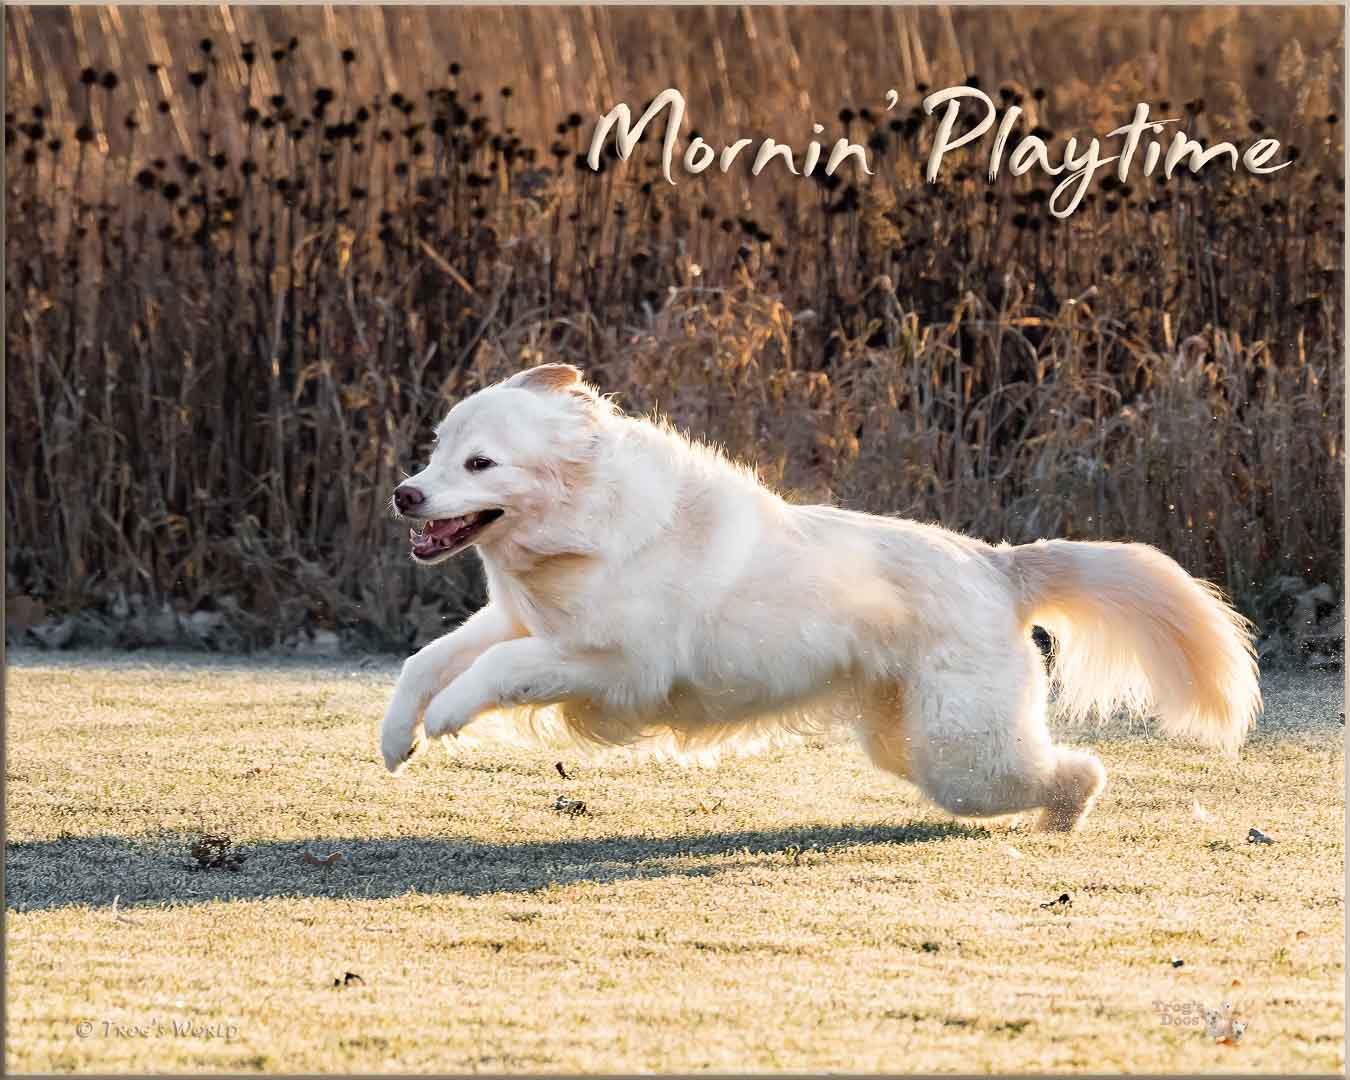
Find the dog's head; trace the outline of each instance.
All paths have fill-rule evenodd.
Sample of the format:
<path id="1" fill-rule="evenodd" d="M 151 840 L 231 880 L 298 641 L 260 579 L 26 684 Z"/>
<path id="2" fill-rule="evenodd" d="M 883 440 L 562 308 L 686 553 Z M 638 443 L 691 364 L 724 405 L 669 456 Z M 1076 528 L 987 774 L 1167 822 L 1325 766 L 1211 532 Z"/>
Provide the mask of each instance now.
<path id="1" fill-rule="evenodd" d="M 411 539 L 413 560 L 428 565 L 448 559 L 473 544 L 489 546 L 522 529 L 535 526 L 568 497 L 595 444 L 605 403 L 571 365 L 548 364 L 518 373 L 457 403 L 437 428 L 435 445 L 427 467 L 398 486 L 392 499 L 397 512 L 414 523 Z"/>

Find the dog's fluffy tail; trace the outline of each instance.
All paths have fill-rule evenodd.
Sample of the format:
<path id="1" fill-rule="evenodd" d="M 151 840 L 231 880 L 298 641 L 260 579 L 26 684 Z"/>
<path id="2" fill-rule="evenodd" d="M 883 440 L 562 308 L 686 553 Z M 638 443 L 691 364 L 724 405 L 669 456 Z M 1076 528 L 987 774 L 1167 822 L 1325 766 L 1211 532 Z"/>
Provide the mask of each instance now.
<path id="1" fill-rule="evenodd" d="M 1234 756 L 1262 708 L 1251 625 L 1225 602 L 1218 588 L 1189 576 L 1175 561 L 1148 545 L 1096 542 L 1044 541 L 1003 549 L 1021 597 L 1021 616 L 1030 624 L 1040 625 L 1055 638 L 1053 676 L 1061 706 L 1070 716 L 1107 716 L 1119 705 L 1137 711 L 1155 708 L 1164 732 L 1215 746 Z"/>

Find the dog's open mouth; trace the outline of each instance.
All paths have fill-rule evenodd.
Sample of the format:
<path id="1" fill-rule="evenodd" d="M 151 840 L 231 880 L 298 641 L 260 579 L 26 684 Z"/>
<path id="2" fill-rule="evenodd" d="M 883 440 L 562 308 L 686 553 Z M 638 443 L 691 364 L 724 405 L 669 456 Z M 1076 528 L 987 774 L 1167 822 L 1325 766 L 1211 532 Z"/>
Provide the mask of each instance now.
<path id="1" fill-rule="evenodd" d="M 468 545 L 489 525 L 503 515 L 501 508 L 476 512 L 453 518 L 427 520 L 421 530 L 410 530 L 411 550 L 414 557 L 423 560 L 436 558 L 456 551 Z"/>

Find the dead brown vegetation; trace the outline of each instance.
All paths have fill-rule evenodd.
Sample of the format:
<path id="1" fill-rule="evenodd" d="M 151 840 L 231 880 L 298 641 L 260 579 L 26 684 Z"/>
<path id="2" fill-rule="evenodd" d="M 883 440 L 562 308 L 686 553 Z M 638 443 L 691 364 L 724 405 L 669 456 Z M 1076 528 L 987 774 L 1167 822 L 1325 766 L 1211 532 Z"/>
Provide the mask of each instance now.
<path id="1" fill-rule="evenodd" d="M 196 612 L 214 644 L 267 644 L 318 626 L 398 648 L 443 629 L 478 599 L 474 570 L 416 574 L 386 502 L 447 402 L 512 369 L 547 358 L 573 360 L 631 410 L 656 409 L 746 458 L 795 496 L 932 519 L 993 539 L 1126 537 L 1154 543 L 1228 588 L 1252 615 L 1280 579 L 1340 592 L 1343 521 L 1343 139 L 1339 9 L 1144 11 L 633 9 L 382 9 L 7 9 L 7 591 L 56 612 L 165 613 L 170 637 Z M 921 90 L 974 78 L 1060 140 L 1108 130 L 1146 100 L 1202 138 L 1246 140 L 1259 128 L 1297 147 L 1297 166 L 1264 179 L 1209 169 L 1200 178 L 1106 184 L 1067 222 L 1045 213 L 1048 179 L 1035 173 L 987 185 L 974 155 L 928 186 L 919 173 L 933 127 L 916 112 Z M 597 174 L 577 164 L 595 114 L 620 99 L 635 105 L 668 84 L 682 88 L 704 137 L 805 132 L 813 119 L 872 147 L 877 174 L 865 183 L 709 177 L 668 187 L 650 163 L 654 143 Z M 894 85 L 902 105 L 885 114 L 883 92 Z"/>

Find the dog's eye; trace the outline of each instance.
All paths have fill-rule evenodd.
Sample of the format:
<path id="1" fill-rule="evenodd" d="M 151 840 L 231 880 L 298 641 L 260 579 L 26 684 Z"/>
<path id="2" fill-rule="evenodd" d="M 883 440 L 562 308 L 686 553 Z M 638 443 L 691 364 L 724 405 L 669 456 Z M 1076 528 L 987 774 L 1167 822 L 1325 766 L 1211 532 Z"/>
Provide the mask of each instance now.
<path id="1" fill-rule="evenodd" d="M 476 455 L 467 459 L 465 463 L 465 468 L 471 472 L 480 472 L 492 467 L 495 463 L 491 460 L 480 455 Z"/>

